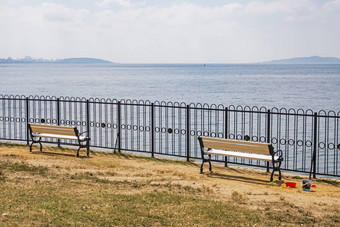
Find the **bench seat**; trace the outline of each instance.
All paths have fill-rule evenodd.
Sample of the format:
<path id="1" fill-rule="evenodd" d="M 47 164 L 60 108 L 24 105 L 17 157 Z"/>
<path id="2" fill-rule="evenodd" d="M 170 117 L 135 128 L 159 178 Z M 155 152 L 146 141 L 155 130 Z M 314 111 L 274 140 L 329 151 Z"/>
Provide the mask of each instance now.
<path id="1" fill-rule="evenodd" d="M 39 133 L 32 133 L 34 137 L 40 137 L 53 138 L 57 139 L 74 140 L 78 140 L 78 137 L 77 136 L 73 136 L 61 135 L 55 134 Z M 79 140 L 82 141 L 84 141 L 88 138 L 85 136 L 79 136 Z"/>
<path id="2" fill-rule="evenodd" d="M 214 149 L 213 149 L 203 152 L 208 155 L 218 155 L 234 157 L 238 158 L 242 158 L 253 159 L 258 160 L 271 162 L 272 160 L 272 156 L 270 155 L 257 154 L 253 153 L 240 152 L 224 150 Z M 274 156 L 274 160 L 279 160 L 280 156 Z"/>

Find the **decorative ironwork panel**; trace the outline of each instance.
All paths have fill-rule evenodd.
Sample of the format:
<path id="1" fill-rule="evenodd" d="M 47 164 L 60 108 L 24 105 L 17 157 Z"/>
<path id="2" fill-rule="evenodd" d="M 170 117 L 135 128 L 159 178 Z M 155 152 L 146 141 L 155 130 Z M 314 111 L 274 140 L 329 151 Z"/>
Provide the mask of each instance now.
<path id="1" fill-rule="evenodd" d="M 151 120 L 151 103 L 148 101 L 142 102 L 144 101 L 128 100 L 122 100 L 120 103 L 120 137 L 121 149 L 126 150 L 137 152 L 151 152 L 151 135 L 152 131 Z"/>
<path id="2" fill-rule="evenodd" d="M 155 117 L 154 122 L 155 142 L 154 140 L 156 151 L 155 149 L 155 153 L 166 155 L 185 157 L 186 155 L 186 137 L 187 131 L 186 127 L 187 123 L 186 121 L 187 117 L 186 112 L 186 105 L 183 103 L 176 103 L 167 102 L 169 103 L 161 102 L 155 102 L 154 109 L 154 115 Z"/>
<path id="3" fill-rule="evenodd" d="M 311 110 L 277 109 L 278 108 L 267 109 L 263 107 L 209 105 L 209 104 L 190 104 L 174 102 L 157 102 L 130 100 L 92 99 L 68 97 L 28 96 L 0 95 L 0 139 L 28 142 L 30 138 L 27 127 L 28 123 L 44 124 L 77 127 L 80 132 L 88 131 L 91 138 L 90 147 L 137 152 L 142 152 L 154 154 L 197 159 L 201 158 L 200 150 L 197 137 L 202 136 L 271 143 L 275 150 L 282 150 L 284 159 L 282 169 L 291 171 L 333 176 L 340 176 L 340 112 L 328 111 L 330 112 L 320 111 L 316 113 Z M 214 161 L 269 168 L 267 162 L 235 158 L 224 158 L 220 156 L 212 156 Z M 43 141 L 61 144 L 73 144 L 77 142 L 44 138 Z"/>
<path id="4" fill-rule="evenodd" d="M 25 97 L 15 96 L 4 96 L 0 95 L 0 138 L 7 140 L 25 140 L 25 136 L 27 132 L 26 121 L 26 101 Z"/>

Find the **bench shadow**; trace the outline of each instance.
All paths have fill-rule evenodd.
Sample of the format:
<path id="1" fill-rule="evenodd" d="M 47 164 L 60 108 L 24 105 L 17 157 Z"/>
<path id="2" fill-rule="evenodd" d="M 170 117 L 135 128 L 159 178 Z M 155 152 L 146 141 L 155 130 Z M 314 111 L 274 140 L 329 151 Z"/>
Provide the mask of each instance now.
<path id="1" fill-rule="evenodd" d="M 91 157 L 87 157 L 85 154 L 85 156 L 81 156 L 81 155 L 78 157 L 76 155 L 76 154 L 59 153 L 55 152 L 48 152 L 42 151 L 44 152 L 38 151 L 33 151 L 30 153 L 35 154 L 41 154 L 47 156 L 65 156 L 69 157 L 83 158 L 89 158 Z"/>
<path id="2" fill-rule="evenodd" d="M 281 186 L 282 183 L 283 185 L 283 181 L 281 180 L 273 180 L 274 184 L 270 184 L 272 183 L 268 180 L 264 180 L 253 178 L 241 176 L 230 175 L 226 174 L 214 173 L 207 173 L 206 175 L 211 178 L 227 180 L 231 180 L 236 181 L 248 183 L 259 185 L 266 185 Z"/>

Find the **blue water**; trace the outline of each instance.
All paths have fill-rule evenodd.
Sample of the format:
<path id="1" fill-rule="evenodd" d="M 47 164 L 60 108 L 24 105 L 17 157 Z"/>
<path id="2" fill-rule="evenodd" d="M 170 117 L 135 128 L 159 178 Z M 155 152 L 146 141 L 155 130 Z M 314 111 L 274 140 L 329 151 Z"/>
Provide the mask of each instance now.
<path id="1" fill-rule="evenodd" d="M 202 65 L 102 65 L 58 64 L 0 64 L 0 73 L 1 89 L 0 94 L 19 95 L 32 95 L 82 97 L 88 98 L 92 97 L 118 99 L 131 99 L 157 101 L 170 101 L 175 102 L 221 104 L 227 106 L 231 105 L 275 107 L 310 109 L 315 111 L 322 110 L 340 111 L 340 65 L 282 65 L 248 64 Z"/>

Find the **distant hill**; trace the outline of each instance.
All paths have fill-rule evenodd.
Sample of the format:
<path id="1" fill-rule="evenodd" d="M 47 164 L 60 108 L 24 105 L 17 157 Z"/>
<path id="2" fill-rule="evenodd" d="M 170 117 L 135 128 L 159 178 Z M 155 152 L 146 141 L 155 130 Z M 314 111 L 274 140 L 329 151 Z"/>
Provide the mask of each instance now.
<path id="1" fill-rule="evenodd" d="M 24 57 L 26 58 L 18 59 L 13 59 L 10 57 L 9 57 L 6 59 L 0 59 L 0 63 L 5 63 L 9 64 L 16 63 L 60 63 L 79 64 L 113 64 L 113 62 L 108 61 L 100 59 L 94 58 L 71 58 L 63 59 L 51 60 L 39 58 L 40 59 L 34 59 L 28 56 Z"/>
<path id="2" fill-rule="evenodd" d="M 324 57 L 316 56 L 313 56 L 309 57 L 302 57 L 286 59 L 276 60 L 265 62 L 262 63 L 269 64 L 340 64 L 340 60 L 339 58 L 331 57 Z"/>
<path id="3" fill-rule="evenodd" d="M 69 58 L 67 59 L 56 60 L 55 63 L 65 63 L 82 64 L 93 64 L 110 63 L 114 63 L 112 62 L 100 59 L 92 58 Z"/>

